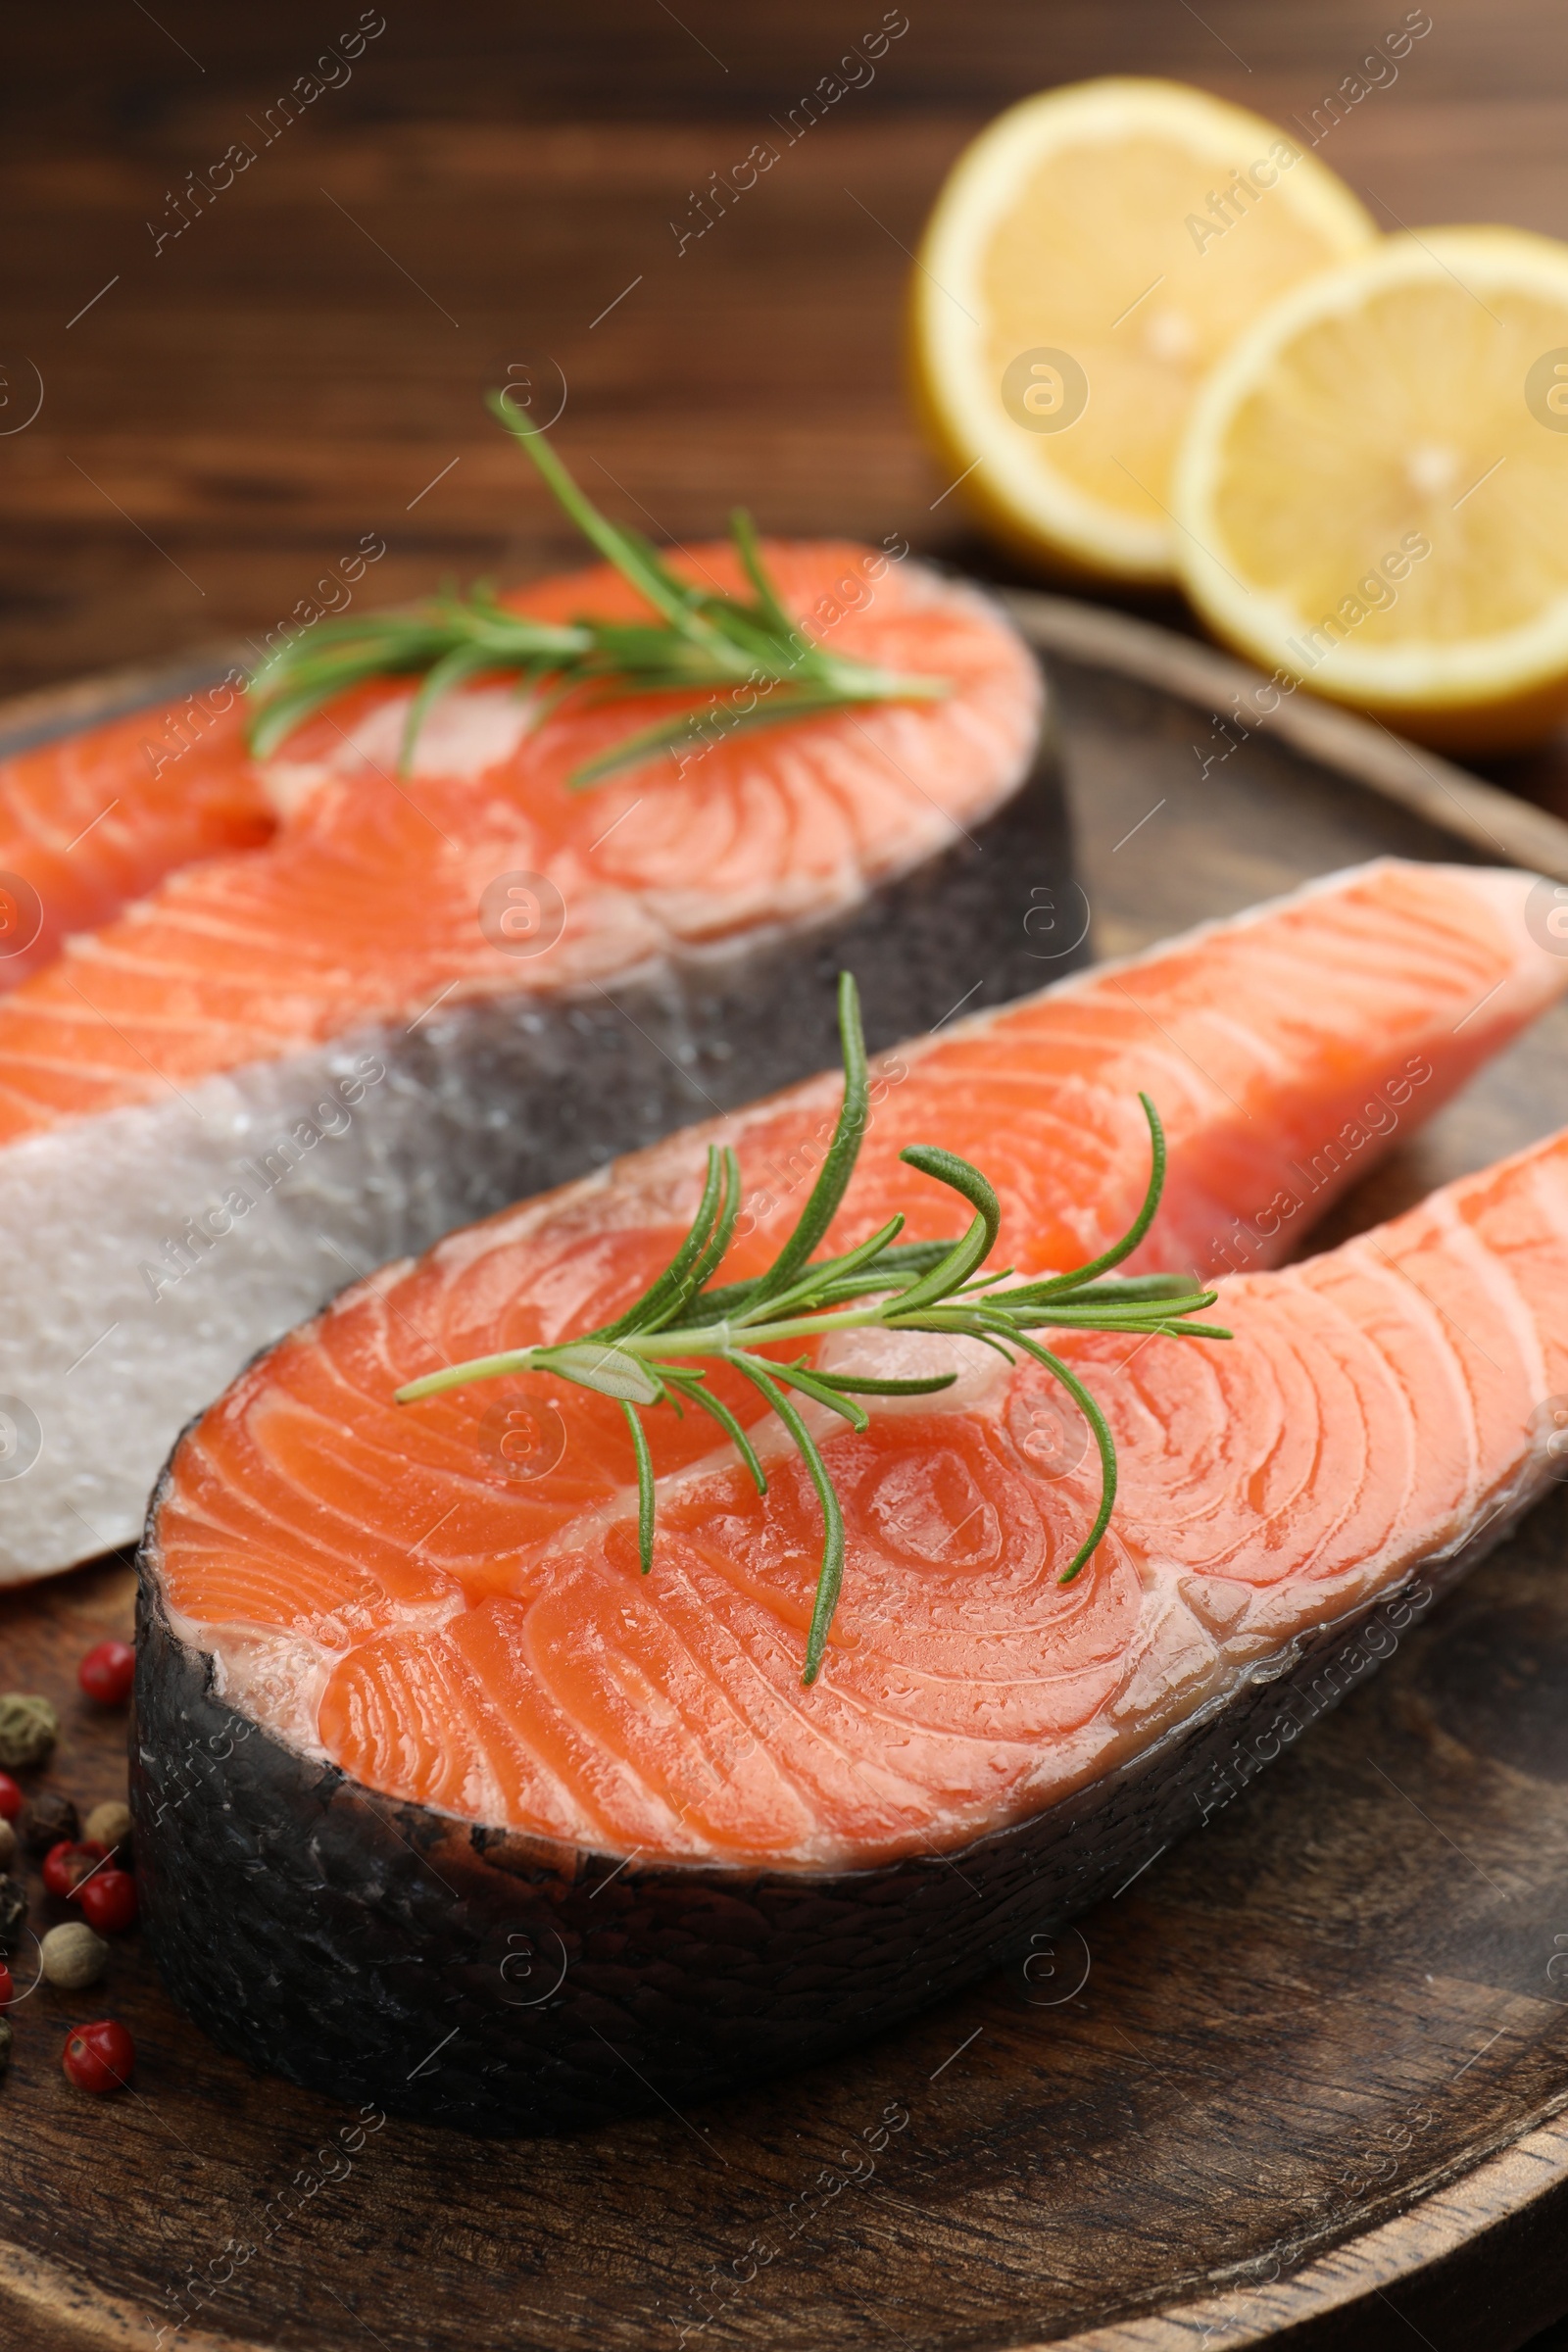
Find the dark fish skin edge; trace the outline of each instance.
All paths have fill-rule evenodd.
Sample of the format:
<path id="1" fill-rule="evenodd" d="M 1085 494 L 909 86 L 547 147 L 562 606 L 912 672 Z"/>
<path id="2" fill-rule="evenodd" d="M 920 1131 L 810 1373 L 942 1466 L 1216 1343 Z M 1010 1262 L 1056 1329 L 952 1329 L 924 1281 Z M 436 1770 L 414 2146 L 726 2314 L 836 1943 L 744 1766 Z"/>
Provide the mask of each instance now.
<path id="1" fill-rule="evenodd" d="M 1117 1890 L 1169 1844 L 1200 1824 L 1398 1646 L 1403 1630 L 1510 1530 L 1523 1496 L 1466 1548 L 1437 1560 L 1313 1641 L 1287 1648 L 1124 1767 L 1025 1820 L 947 1852 L 841 1874 L 706 1864 L 642 1866 L 379 1797 L 336 1769 L 304 1758 L 214 1692 L 212 1659 L 175 1637 L 161 1596 L 156 1536 L 161 1484 L 141 1558 L 130 1789 L 145 1933 L 172 1997 L 222 2046 L 258 2067 L 354 2103 L 484 2135 L 547 2135 L 716 2095 L 829 2057 L 905 2020 L 1027 1950 L 1030 1940 Z"/>
<path id="2" fill-rule="evenodd" d="M 899 832 L 909 866 L 872 879 L 854 861 L 829 874 L 785 920 L 739 919 L 720 939 L 660 941 L 639 922 L 596 980 L 552 958 L 555 942 L 492 975 L 473 997 L 442 992 L 412 1019 L 410 1006 L 200 1081 L 211 1102 L 192 1150 L 189 1096 L 111 1110 L 95 1151 L 41 1137 L 22 1146 L 61 1171 L 59 1193 L 45 1181 L 40 1237 L 24 1166 L 5 1196 L 6 1215 L 74 1270 L 77 1306 L 101 1285 L 116 1301 L 118 1362 L 105 1357 L 101 1403 L 51 1406 L 51 1441 L 31 1481 L 7 1488 L 0 1571 L 43 1572 L 135 1533 L 170 1439 L 237 1373 L 248 1351 L 301 1321 L 359 1272 L 423 1250 L 445 1234 L 578 1177 L 710 1114 L 756 1102 L 838 1063 L 838 973 L 857 971 L 873 1055 L 960 1010 L 993 1007 L 1087 960 L 1087 905 L 1074 884 L 1050 689 L 1045 682 L 1004 760 L 987 761 L 993 799 L 967 829 L 937 820 Z M 788 1190 L 808 1179 L 809 1146 L 768 1178 Z M 705 864 L 691 858 L 672 880 L 700 901 Z M 98 1322 L 68 1351 L 74 1356 L 102 1334 Z M 888 1061 L 878 1075 L 896 1085 L 902 1066 Z"/>
<path id="3" fill-rule="evenodd" d="M 839 912 L 672 954 L 668 960 L 556 999 L 479 998 L 397 1037 L 368 1033 L 355 1041 L 381 1053 L 428 1106 L 418 1141 L 420 1165 L 442 1159 L 442 1219 L 417 1242 L 571 1180 L 716 1111 L 747 1106 L 785 1086 L 839 1064 L 838 975 L 848 968 L 858 977 L 867 1050 L 874 1054 L 939 1026 L 956 1011 L 972 1014 L 1033 993 L 1090 961 L 1088 902 L 1074 881 L 1071 838 L 1050 685 L 1031 766 L 1012 793 L 970 832 Z M 495 1133 L 474 1149 L 473 1102 L 494 1105 Z M 461 1080 L 454 1123 L 443 1111 L 455 1075 Z"/>
<path id="4" fill-rule="evenodd" d="M 237 1740 L 232 1712 L 207 1692 L 208 1663 L 181 1650 L 145 1582 L 132 1787 L 148 1842 L 138 1860 L 149 1936 L 175 1995 L 230 2048 L 350 2098 L 359 2080 L 393 2082 L 386 2105 L 494 2133 L 563 2130 L 651 2103 L 613 2050 L 623 2026 L 613 1986 L 641 2012 L 682 2000 L 683 1974 L 650 1951 L 627 1968 L 605 1955 L 627 1941 L 622 1888 L 592 1895 L 615 1865 L 576 1865 L 415 1808 L 406 1817 L 338 1775 L 308 1766 L 260 1729 Z M 1034 991 L 1088 961 L 1088 907 L 1076 886 L 1049 688 L 1041 735 L 1024 780 L 975 831 L 826 920 L 682 956 L 661 973 L 628 975 L 611 994 L 465 1007 L 460 1015 L 465 1089 L 527 1113 L 507 1117 L 505 1198 L 524 1197 L 578 1176 L 712 1109 L 744 1104 L 837 1061 L 837 974 L 857 972 L 870 1051 Z M 449 1022 L 397 1041 L 401 1065 L 428 1058 L 426 1152 L 443 1151 L 439 1112 Z M 717 1984 L 758 1937 L 760 1919 L 710 1895 Z M 558 1902 L 580 1979 L 570 1995 L 538 2000 Z M 763 2035 L 765 2047 L 728 2062 L 710 2086 L 800 2061 L 793 2038 Z M 495 1172 L 480 1155 L 466 1176 L 469 1216 L 495 1210 Z M 677 1870 L 657 1901 L 689 1907 L 694 1878 Z M 425 2074 L 419 2063 L 460 2015 L 468 2021 Z M 818 1936 L 792 1898 L 793 1952 Z M 759 1996 L 735 1984 L 719 1995 L 745 2013 Z M 715 2043 L 706 2006 L 692 2020 L 710 2056 Z M 698 2052 L 667 2064 L 686 2082 Z M 530 1921 L 543 1940 L 531 1959 L 525 1938 Z M 577 2022 L 563 2037 L 562 1999 Z M 426 2014 L 443 2021 L 422 2042 Z M 716 2047 L 734 2037 L 721 2019 Z"/>
<path id="5" fill-rule="evenodd" d="M 214 1693 L 212 1660 L 174 1636 L 161 1598 L 155 1535 L 165 1470 L 141 1560 L 130 1787 L 144 1930 L 172 1994 L 220 2044 L 257 2066 L 349 2101 L 488 2136 L 553 2133 L 711 2096 L 833 2055 L 911 2016 L 1027 1948 L 1030 1937 L 1093 1904 L 1226 1799 L 1301 1727 L 1281 1712 L 1290 1691 L 1305 1692 L 1303 1724 L 1377 1661 L 1346 1669 L 1361 1630 L 1404 1604 L 1388 1595 L 1272 1680 L 1254 1682 L 1075 1798 L 948 1854 L 837 1875 L 702 1865 L 648 1867 L 482 1827 L 376 1795 L 337 1770 L 306 1760 Z M 562 1182 L 713 1106 L 742 1103 L 836 1058 L 835 975 L 848 965 L 859 977 L 872 1052 L 943 1019 L 1033 991 L 1084 962 L 1055 748 L 1047 732 L 1029 778 L 977 833 L 812 933 L 787 933 L 682 987 L 666 1054 L 607 1007 L 567 1006 L 548 1017 L 564 1083 L 533 1098 L 519 1192 Z"/>

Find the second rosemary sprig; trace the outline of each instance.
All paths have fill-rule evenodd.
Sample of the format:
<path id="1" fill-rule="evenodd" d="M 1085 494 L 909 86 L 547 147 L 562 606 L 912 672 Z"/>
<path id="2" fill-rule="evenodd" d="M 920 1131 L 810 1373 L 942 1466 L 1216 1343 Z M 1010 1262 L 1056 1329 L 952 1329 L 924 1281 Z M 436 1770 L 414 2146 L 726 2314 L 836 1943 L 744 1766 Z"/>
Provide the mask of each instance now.
<path id="1" fill-rule="evenodd" d="M 803 1678 L 809 1685 L 819 1673 L 844 1576 L 846 1528 L 828 1464 L 795 1398 L 812 1400 L 860 1430 L 869 1422 L 859 1396 L 933 1395 L 951 1386 L 957 1374 L 884 1379 L 823 1370 L 807 1356 L 762 1353 L 849 1329 L 932 1332 L 977 1339 L 1011 1360 L 1015 1349 L 1042 1364 L 1078 1403 L 1096 1437 L 1102 1467 L 1102 1497 L 1094 1522 L 1059 1581 L 1070 1583 L 1093 1553 L 1112 1517 L 1118 1476 L 1114 1441 L 1101 1407 L 1070 1365 L 1031 1334 L 1043 1328 L 1224 1340 L 1228 1330 L 1196 1320 L 1217 1298 L 1182 1275 L 1112 1276 L 1146 1235 L 1158 1206 L 1165 1171 L 1165 1142 L 1154 1104 L 1140 1095 L 1152 1145 L 1150 1181 L 1138 1216 L 1115 1245 L 1076 1269 L 1001 1289 L 1011 1269 L 985 1270 L 1001 1222 L 993 1186 L 971 1163 L 936 1146 L 906 1146 L 900 1158 L 954 1191 L 974 1212 L 965 1233 L 951 1241 L 903 1244 L 900 1214 L 851 1250 L 812 1259 L 849 1188 L 868 1120 L 869 1084 L 856 985 L 845 973 L 838 1001 L 846 1085 L 833 1141 L 800 1219 L 765 1273 L 739 1283 L 710 1288 L 733 1239 L 742 1200 L 741 1171 L 733 1150 L 710 1148 L 704 1190 L 690 1230 L 662 1273 L 620 1317 L 567 1342 L 506 1351 L 449 1367 L 397 1390 L 400 1404 L 486 1379 L 532 1371 L 562 1378 L 617 1401 L 628 1425 L 638 1485 L 640 1556 L 644 1574 L 653 1564 L 658 1494 L 643 1413 L 665 1403 L 707 1412 L 734 1446 L 760 1494 L 767 1478 L 746 1426 L 708 1384 L 707 1364 L 724 1364 L 754 1388 L 777 1416 L 806 1465 L 822 1510 L 823 1544 Z"/>
<path id="2" fill-rule="evenodd" d="M 265 758 L 324 703 L 374 677 L 408 674 L 423 678 L 408 711 L 400 749 L 400 771 L 407 774 L 419 732 L 436 698 L 479 674 L 514 673 L 521 690 L 543 686 L 541 716 L 568 693 L 581 689 L 591 706 L 659 692 L 710 694 L 708 703 L 635 731 L 575 771 L 568 781 L 580 788 L 647 759 L 744 731 L 858 705 L 940 699 L 950 691 L 943 677 L 892 671 L 831 653 L 793 621 L 767 569 L 751 518 L 739 509 L 731 516 L 731 536 L 750 599 L 706 591 L 678 574 L 650 541 L 608 520 L 584 495 L 543 433 L 525 425 L 496 392 L 487 405 L 532 462 L 564 513 L 653 610 L 651 618 L 617 622 L 586 615 L 564 624 L 540 620 L 509 609 L 482 583 L 463 597 L 450 590 L 416 609 L 324 621 L 272 656 L 249 681 L 257 711 L 249 737 L 256 756 Z"/>

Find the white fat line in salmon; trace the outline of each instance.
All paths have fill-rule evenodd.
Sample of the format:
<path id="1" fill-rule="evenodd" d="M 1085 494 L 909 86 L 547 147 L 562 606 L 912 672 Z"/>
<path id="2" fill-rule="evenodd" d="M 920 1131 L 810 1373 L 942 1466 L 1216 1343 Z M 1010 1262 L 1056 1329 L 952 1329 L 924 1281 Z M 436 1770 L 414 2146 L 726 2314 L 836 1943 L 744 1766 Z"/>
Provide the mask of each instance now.
<path id="1" fill-rule="evenodd" d="M 350 1076 L 342 1079 L 275 1140 L 268 1151 L 239 1157 L 232 1163 L 238 1177 L 219 1201 L 187 1216 L 177 1232 L 165 1237 L 159 1261 L 140 1261 L 137 1270 L 154 1303 L 201 1263 L 266 1197 L 281 1186 L 319 1142 L 340 1140 L 353 1126 L 353 1109 L 362 1102 L 367 1092 L 386 1076 L 385 1064 L 369 1054 L 359 1057 Z"/>
<path id="2" fill-rule="evenodd" d="M 1288 1171 L 1299 1181 L 1299 1189 L 1285 1186 L 1249 1218 L 1235 1217 L 1231 1232 L 1212 1243 L 1203 1270 L 1194 1267 L 1195 1279 L 1208 1280 L 1217 1274 L 1248 1272 L 1250 1259 L 1261 1263 L 1263 1249 L 1309 1200 L 1328 1186 L 1342 1184 L 1352 1167 L 1356 1154 L 1375 1142 L 1382 1144 L 1398 1128 L 1400 1110 L 1409 1102 L 1415 1090 L 1431 1081 L 1434 1066 L 1425 1055 L 1412 1055 L 1367 1099 L 1356 1115 L 1348 1119 L 1314 1151 L 1287 1163 Z"/>
<path id="3" fill-rule="evenodd" d="M 892 41 L 902 38 L 909 29 L 909 18 L 900 9 L 886 10 L 882 23 L 840 59 L 836 70 L 819 77 L 815 85 L 791 108 L 787 124 L 770 118 L 785 135 L 786 147 L 792 147 L 852 90 L 867 88 L 875 77 L 875 61 L 885 56 Z M 730 178 L 724 180 L 716 169 L 710 171 L 703 189 L 690 188 L 686 220 L 702 224 L 683 227 L 674 220 L 667 221 L 680 259 L 689 244 L 704 237 L 780 159 L 780 152 L 769 140 L 755 142 L 741 163 L 730 168 Z"/>
<path id="4" fill-rule="evenodd" d="M 314 72 L 297 75 L 290 89 L 265 110 L 266 130 L 248 113 L 246 119 L 267 148 L 301 117 L 306 109 L 329 89 L 342 88 L 352 77 L 350 59 L 359 59 L 368 44 L 386 30 L 386 19 L 376 10 L 367 10 L 361 13 L 358 28 L 338 36 L 338 44 L 318 58 Z M 165 244 L 181 236 L 257 159 L 257 151 L 242 139 L 232 142 L 203 179 L 191 169 L 180 191 L 166 190 L 165 220 L 172 213 L 178 224 L 160 227 L 150 220 L 145 222 L 156 259 L 161 257 Z"/>
<path id="5" fill-rule="evenodd" d="M 710 1728 L 700 1749 L 682 1754 L 670 1764 L 670 1780 L 677 1786 L 697 1772 L 707 1775 L 707 1784 L 672 1807 L 674 1821 L 684 1828 L 694 1808 L 727 1788 L 742 1764 L 755 1752 L 760 1742 L 756 1732 L 745 1718 L 735 1713 L 727 1722 Z"/>
<path id="6" fill-rule="evenodd" d="M 677 775 L 702 760 L 718 743 L 728 741 L 735 721 L 748 718 L 761 700 L 789 681 L 808 652 L 814 651 L 851 612 L 866 612 L 875 600 L 873 583 L 883 578 L 892 564 L 903 562 L 911 552 L 907 538 L 896 531 L 885 534 L 880 552 L 871 553 L 819 597 L 808 616 L 816 633 L 809 646 L 803 645 L 795 662 L 776 672 L 755 669 L 747 678 L 692 714 L 689 729 L 691 747 L 675 753 Z"/>

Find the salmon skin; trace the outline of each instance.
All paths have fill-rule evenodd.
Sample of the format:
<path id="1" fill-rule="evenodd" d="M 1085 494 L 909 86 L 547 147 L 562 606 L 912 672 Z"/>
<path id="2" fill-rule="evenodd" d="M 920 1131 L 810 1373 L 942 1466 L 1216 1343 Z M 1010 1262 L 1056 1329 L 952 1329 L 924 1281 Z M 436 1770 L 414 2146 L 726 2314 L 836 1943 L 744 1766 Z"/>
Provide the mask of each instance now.
<path id="1" fill-rule="evenodd" d="M 0 1246 L 12 1270 L 0 1337 L 0 1409 L 14 1470 L 0 1477 L 0 1583 L 41 1574 L 136 1537 L 149 1486 L 178 1428 L 252 1353 L 363 1270 L 702 1115 L 803 1076 L 832 1058 L 836 971 L 848 960 L 863 973 L 872 1049 L 970 1003 L 996 1004 L 1083 959 L 1060 790 L 1036 664 L 1008 621 L 981 593 L 916 564 L 837 543 L 772 548 L 772 568 L 806 624 L 843 650 L 949 680 L 945 700 L 836 712 L 654 759 L 585 792 L 570 775 L 638 725 L 690 705 L 668 694 L 551 710 L 501 683 L 477 683 L 433 705 L 409 777 L 397 765 L 410 684 L 368 685 L 310 719 L 259 772 L 270 837 L 229 856 L 194 856 L 0 999 Z M 512 601 L 526 611 L 634 614 L 637 602 L 617 573 L 598 569 L 540 584 Z M 696 549 L 690 565 L 727 585 L 734 551 Z"/>
<path id="2" fill-rule="evenodd" d="M 735 1143 L 755 1209 L 723 1277 L 759 1272 L 794 1219 L 790 1167 L 809 1161 L 837 1090 L 821 1080 L 465 1232 L 357 1287 L 253 1365 L 179 1443 L 154 1499 L 142 1555 L 133 1805 L 148 1936 L 174 1995 L 226 2046 L 296 2079 L 482 2132 L 546 2131 L 703 2095 L 830 2054 L 941 1997 L 1106 1891 L 1217 1804 L 1397 1638 L 1397 1626 L 1509 1529 L 1545 1478 L 1568 1364 L 1568 1136 L 1439 1193 L 1411 1215 L 1306 1263 L 1221 1278 L 1228 1346 L 1055 1334 L 1114 1428 L 1122 1484 L 1110 1532 L 1073 1584 L 1058 1581 L 1094 1513 L 1099 1471 L 1043 1372 L 943 1335 L 840 1334 L 820 1345 L 882 1374 L 957 1367 L 944 1396 L 873 1400 L 866 1432 L 817 1432 L 849 1530 L 846 1580 L 820 1681 L 800 1683 L 821 1523 L 809 1481 L 738 1384 L 723 1390 L 769 1464 L 766 1498 L 692 1418 L 646 1417 L 661 1494 L 653 1574 L 639 1576 L 628 1436 L 609 1400 L 541 1376 L 395 1405 L 395 1389 L 432 1365 L 597 1328 L 641 1291 L 689 1221 L 709 1136 Z M 905 1049 L 826 1249 L 848 1248 L 903 1205 L 917 1239 L 952 1226 L 897 1147 L 930 1135 L 977 1159 L 999 1184 L 1003 1256 L 1027 1273 L 1077 1262 L 1126 1226 L 1148 1165 L 1132 1145 L 1140 1086 L 1166 1117 L 1170 1173 L 1143 1263 L 1200 1268 L 1248 1233 L 1263 1260 L 1394 1131 L 1413 1123 L 1563 983 L 1563 962 L 1530 944 L 1526 875 L 1376 864 Z"/>

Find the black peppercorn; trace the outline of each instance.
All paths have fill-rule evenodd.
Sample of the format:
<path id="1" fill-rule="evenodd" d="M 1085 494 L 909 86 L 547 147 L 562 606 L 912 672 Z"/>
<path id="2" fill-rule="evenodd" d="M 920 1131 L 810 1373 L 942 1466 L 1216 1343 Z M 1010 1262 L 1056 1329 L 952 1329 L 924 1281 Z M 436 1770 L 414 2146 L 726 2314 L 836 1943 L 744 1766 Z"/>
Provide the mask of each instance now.
<path id="1" fill-rule="evenodd" d="M 75 1841 L 79 1835 L 77 1809 L 71 1798 L 57 1791 L 45 1790 L 36 1795 L 25 1808 L 23 1824 L 24 1838 L 30 1850 L 41 1853 L 60 1841 Z"/>
<path id="2" fill-rule="evenodd" d="M 12 1948 L 26 1913 L 27 1901 L 25 1889 L 19 1881 L 9 1876 L 0 1875 L 0 1951 L 8 1951 Z"/>

